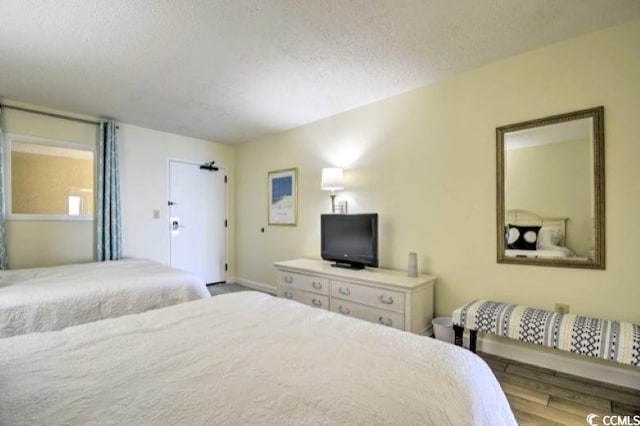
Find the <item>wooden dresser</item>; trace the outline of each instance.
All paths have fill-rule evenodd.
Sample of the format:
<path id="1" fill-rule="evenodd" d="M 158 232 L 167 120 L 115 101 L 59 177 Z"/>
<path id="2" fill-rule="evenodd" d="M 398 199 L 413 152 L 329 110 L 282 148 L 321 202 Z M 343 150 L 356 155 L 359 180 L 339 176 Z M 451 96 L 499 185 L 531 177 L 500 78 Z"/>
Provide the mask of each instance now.
<path id="1" fill-rule="evenodd" d="M 329 262 L 307 259 L 297 259 L 274 263 L 277 270 L 278 296 L 294 300 L 308 305 L 419 334 L 432 335 L 431 321 L 433 317 L 433 288 L 436 277 L 421 274 L 417 277 L 408 277 L 406 272 L 373 268 L 361 270 L 355 270 L 332 267 Z"/>

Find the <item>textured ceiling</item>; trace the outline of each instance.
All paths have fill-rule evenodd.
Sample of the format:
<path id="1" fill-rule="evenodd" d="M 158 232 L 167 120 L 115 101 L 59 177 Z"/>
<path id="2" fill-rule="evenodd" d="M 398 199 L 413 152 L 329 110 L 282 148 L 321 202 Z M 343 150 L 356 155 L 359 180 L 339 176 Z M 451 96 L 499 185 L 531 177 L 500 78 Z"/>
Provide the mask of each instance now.
<path id="1" fill-rule="evenodd" d="M 640 0 L 201 0 L 0 0 L 0 97 L 96 116 L 106 116 L 141 126 L 227 143 L 241 142 L 294 127 L 421 86 L 441 78 L 550 43 L 640 17 Z"/>

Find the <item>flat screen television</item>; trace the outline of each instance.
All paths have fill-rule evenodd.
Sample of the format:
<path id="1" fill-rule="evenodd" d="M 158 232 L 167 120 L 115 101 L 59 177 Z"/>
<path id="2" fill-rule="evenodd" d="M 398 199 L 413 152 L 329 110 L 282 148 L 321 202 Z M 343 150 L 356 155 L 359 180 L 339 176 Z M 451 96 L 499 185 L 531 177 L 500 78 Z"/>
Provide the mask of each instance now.
<path id="1" fill-rule="evenodd" d="M 321 259 L 337 262 L 331 266 L 358 269 L 362 269 L 367 266 L 378 267 L 378 214 L 373 212 L 368 214 L 321 214 Z"/>

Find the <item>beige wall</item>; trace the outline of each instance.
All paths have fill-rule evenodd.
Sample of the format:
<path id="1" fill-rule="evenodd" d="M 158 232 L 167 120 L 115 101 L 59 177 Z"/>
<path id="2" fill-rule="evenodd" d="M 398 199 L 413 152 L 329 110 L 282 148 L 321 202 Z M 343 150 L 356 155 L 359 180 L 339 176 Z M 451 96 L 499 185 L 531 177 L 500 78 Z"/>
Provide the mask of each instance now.
<path id="1" fill-rule="evenodd" d="M 7 248 L 10 269 L 54 265 L 67 263 L 92 261 L 94 257 L 94 222 L 84 220 L 56 221 L 39 221 L 7 220 L 6 225 Z M 69 142 L 95 148 L 98 137 L 97 126 L 7 109 L 3 109 L 3 132 Z M 16 102 L 8 102 L 9 104 L 33 108 L 33 106 Z M 50 109 L 35 107 L 40 110 L 54 112 Z"/>
<path id="2" fill-rule="evenodd" d="M 543 217 L 554 218 L 564 217 L 569 219 L 566 225 L 566 246 L 581 256 L 587 257 L 593 246 L 592 195 L 593 177 L 591 159 L 591 141 L 584 140 L 542 145 L 505 151 L 505 208 L 528 210 Z"/>
<path id="3" fill-rule="evenodd" d="M 119 122 L 118 138 L 119 144 L 122 214 L 123 252 L 125 256 L 148 258 L 164 263 L 168 263 L 167 192 L 168 188 L 167 173 L 168 159 L 181 159 L 201 162 L 215 160 L 217 164 L 227 167 L 231 183 L 235 176 L 234 148 L 212 142 L 143 128 Z M 6 224 L 7 244 L 10 268 L 19 268 L 54 265 L 77 262 L 88 262 L 94 260 L 94 221 L 71 220 L 67 221 L 36 221 L 8 220 Z M 7 109 L 3 111 L 3 132 L 67 141 L 96 147 L 98 135 L 97 127 L 49 117 L 21 112 Z M 229 274 L 233 274 L 235 247 L 234 223 L 233 219 L 235 193 L 231 184 L 228 193 L 229 224 Z M 9 100 L 9 104 L 58 113 L 70 114 Z M 160 210 L 160 219 L 153 219 L 153 210 Z"/>
<path id="4" fill-rule="evenodd" d="M 419 270 L 438 276 L 435 293 L 436 314 L 444 315 L 473 298 L 487 298 L 551 309 L 555 302 L 569 303 L 572 312 L 640 323 L 639 263 L 640 222 L 637 218 L 640 202 L 635 183 L 640 182 L 639 147 L 640 76 L 640 20 L 627 24 L 560 43 L 504 60 L 432 85 L 335 116 L 295 130 L 241 145 L 237 152 L 237 275 L 248 280 L 275 285 L 274 261 L 299 257 L 319 258 L 319 215 L 329 210 L 329 196 L 320 190 L 320 168 L 337 165 L 346 167 L 346 190 L 337 198 L 348 199 L 351 212 L 377 211 L 380 215 L 380 257 L 381 267 L 406 269 L 408 251 L 419 253 Z M 606 271 L 496 264 L 495 127 L 600 105 L 605 107 L 607 266 Z M 298 166 L 300 199 L 299 224 L 295 227 L 267 226 L 267 171 Z"/>

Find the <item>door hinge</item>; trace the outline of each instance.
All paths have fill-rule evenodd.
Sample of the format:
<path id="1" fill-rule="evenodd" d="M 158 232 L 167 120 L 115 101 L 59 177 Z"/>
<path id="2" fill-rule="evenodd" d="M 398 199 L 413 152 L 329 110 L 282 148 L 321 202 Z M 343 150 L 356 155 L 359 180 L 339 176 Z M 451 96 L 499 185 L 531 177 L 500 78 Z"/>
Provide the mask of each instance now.
<path id="1" fill-rule="evenodd" d="M 225 175 L 224 180 L 225 184 L 226 183 L 228 182 L 228 178 L 227 175 Z"/>
<path id="2" fill-rule="evenodd" d="M 225 228 L 228 227 L 228 222 L 226 218 L 225 221 Z"/>
<path id="3" fill-rule="evenodd" d="M 225 263 L 225 271 L 228 271 L 228 264 Z"/>

